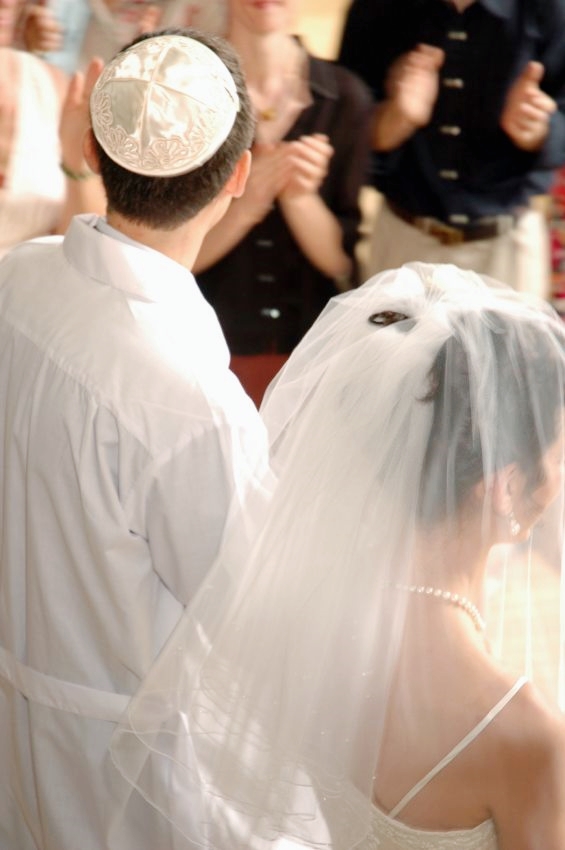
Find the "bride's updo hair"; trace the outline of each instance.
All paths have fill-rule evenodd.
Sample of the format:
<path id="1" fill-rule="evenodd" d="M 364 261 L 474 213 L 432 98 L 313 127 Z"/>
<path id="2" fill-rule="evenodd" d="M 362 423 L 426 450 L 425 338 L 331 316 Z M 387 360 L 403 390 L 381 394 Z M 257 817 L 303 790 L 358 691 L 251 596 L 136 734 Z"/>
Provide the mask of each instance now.
<path id="1" fill-rule="evenodd" d="M 473 487 L 484 478 L 509 464 L 516 463 L 524 474 L 530 494 L 544 481 L 543 455 L 559 434 L 564 389 L 563 358 L 565 336 L 559 319 L 537 314 L 527 316 L 489 310 L 478 313 L 461 314 L 454 323 L 453 332 L 440 349 L 429 373 L 429 388 L 421 402 L 433 405 L 432 425 L 422 473 L 420 518 L 427 524 L 452 516 L 460 509 Z"/>

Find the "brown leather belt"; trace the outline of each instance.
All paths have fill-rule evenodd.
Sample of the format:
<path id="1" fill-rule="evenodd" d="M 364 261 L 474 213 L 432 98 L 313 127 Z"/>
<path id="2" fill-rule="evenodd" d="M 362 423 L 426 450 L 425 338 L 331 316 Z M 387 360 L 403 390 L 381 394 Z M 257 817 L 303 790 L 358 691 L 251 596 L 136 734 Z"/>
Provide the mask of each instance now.
<path id="1" fill-rule="evenodd" d="M 512 229 L 516 220 L 514 216 L 509 214 L 482 218 L 469 223 L 458 226 L 451 225 L 431 217 L 417 216 L 399 207 L 394 203 L 387 200 L 387 204 L 394 215 L 421 231 L 435 238 L 443 245 L 454 245 L 466 242 L 490 239 L 503 235 Z"/>

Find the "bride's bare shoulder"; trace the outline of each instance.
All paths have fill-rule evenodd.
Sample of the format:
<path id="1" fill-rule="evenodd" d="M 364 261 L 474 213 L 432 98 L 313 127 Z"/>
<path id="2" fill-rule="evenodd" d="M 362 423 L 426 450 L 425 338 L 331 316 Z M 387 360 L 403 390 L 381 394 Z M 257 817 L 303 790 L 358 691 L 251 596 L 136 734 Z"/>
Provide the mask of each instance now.
<path id="1" fill-rule="evenodd" d="M 493 817 L 497 826 L 501 850 L 508 848 L 515 850 L 561 850 L 565 845 L 565 718 L 557 709 L 552 707 L 531 683 L 525 683 L 492 725 L 491 744 L 493 757 L 489 760 L 488 783 Z"/>
<path id="2" fill-rule="evenodd" d="M 507 710 L 501 715 L 500 734 L 500 745 L 512 757 L 520 758 L 526 752 L 531 752 L 532 748 L 536 750 L 565 740 L 565 717 L 542 693 L 533 683 L 526 681 L 508 704 Z"/>

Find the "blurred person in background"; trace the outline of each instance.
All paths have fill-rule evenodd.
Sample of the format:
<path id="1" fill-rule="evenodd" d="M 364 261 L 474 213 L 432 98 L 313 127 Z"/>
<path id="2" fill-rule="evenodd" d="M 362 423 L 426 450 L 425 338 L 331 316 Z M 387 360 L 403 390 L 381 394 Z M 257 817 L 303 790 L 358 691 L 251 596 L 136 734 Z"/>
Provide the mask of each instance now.
<path id="1" fill-rule="evenodd" d="M 370 273 L 412 260 L 452 263 L 490 275 L 522 290 L 550 296 L 549 235 L 543 199 L 549 189 L 555 169 L 565 162 L 565 53 L 563 46 L 565 7 L 564 0 L 368 0 L 353 0 L 347 14 L 338 61 L 359 74 L 371 87 L 378 104 L 373 123 L 374 184 L 383 197 L 373 228 Z"/>
<path id="2" fill-rule="evenodd" d="M 92 10 L 91 20 L 85 36 L 81 59 L 81 66 L 85 65 L 94 54 L 108 60 L 125 43 L 135 36 L 135 32 L 139 29 L 139 18 L 147 14 L 147 7 L 154 7 L 158 12 L 158 27 L 181 26 L 190 27 L 207 32 L 222 34 L 225 28 L 225 0 L 162 0 L 89 0 Z"/>
<path id="3" fill-rule="evenodd" d="M 14 47 L 22 6 L 20 0 L 0 0 L 0 256 L 17 243 L 26 239 L 55 232 L 59 225 L 65 197 L 65 178 L 60 168 L 59 118 L 68 83 L 66 75 L 37 56 Z"/>
<path id="4" fill-rule="evenodd" d="M 224 0 L 208 0 L 201 2 L 194 0 L 100 0 L 43 0 L 37 3 L 28 3 L 23 20 L 22 37 L 28 49 L 46 53 L 48 60 L 72 74 L 77 69 L 84 69 L 95 55 L 107 62 L 125 44 L 129 43 L 139 32 L 147 31 L 154 26 L 189 26 L 208 32 L 222 33 L 224 26 Z"/>
<path id="5" fill-rule="evenodd" d="M 195 267 L 201 290 L 216 309 L 232 353 L 232 368 L 258 404 L 266 386 L 332 295 L 358 283 L 355 252 L 361 216 L 358 203 L 360 187 L 367 180 L 371 94 L 356 76 L 328 61 L 311 56 L 292 33 L 299 4 L 294 0 L 282 0 L 278 3 L 258 3 L 253 0 L 229 0 L 227 37 L 240 55 L 257 123 L 251 172 L 246 191 L 205 239 Z"/>

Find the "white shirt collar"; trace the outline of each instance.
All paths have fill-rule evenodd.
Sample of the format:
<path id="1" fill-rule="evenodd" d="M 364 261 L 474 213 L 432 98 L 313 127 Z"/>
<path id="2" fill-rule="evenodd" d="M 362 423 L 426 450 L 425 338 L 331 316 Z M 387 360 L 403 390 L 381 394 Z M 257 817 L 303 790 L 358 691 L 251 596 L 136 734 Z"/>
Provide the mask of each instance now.
<path id="1" fill-rule="evenodd" d="M 111 227 L 96 215 L 88 214 L 74 217 L 63 240 L 63 251 L 68 262 L 82 273 L 102 283 L 145 301 L 156 302 L 185 299 L 197 293 L 201 297 L 193 275 L 188 269 L 158 251 L 129 239 L 121 239 L 113 235 Z M 96 251 L 87 248 L 96 240 Z"/>

